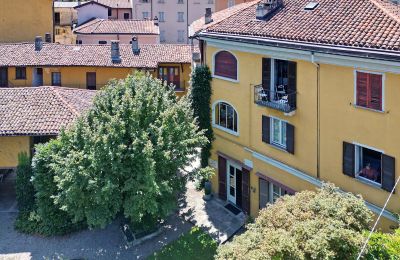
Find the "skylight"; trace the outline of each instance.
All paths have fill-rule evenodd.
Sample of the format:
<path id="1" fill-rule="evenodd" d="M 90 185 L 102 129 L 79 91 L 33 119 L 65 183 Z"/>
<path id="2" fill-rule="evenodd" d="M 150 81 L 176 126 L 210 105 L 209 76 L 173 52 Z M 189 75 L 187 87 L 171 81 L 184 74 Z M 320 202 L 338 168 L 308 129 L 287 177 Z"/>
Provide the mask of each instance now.
<path id="1" fill-rule="evenodd" d="M 306 10 L 311 11 L 315 9 L 319 4 L 318 2 L 311 2 L 307 4 L 304 8 L 304 10 Z"/>

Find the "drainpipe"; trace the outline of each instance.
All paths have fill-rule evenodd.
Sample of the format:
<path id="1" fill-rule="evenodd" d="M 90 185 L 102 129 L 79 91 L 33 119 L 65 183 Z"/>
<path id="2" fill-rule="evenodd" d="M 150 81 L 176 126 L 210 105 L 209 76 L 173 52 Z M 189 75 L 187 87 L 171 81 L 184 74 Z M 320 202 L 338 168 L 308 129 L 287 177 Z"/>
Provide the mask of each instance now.
<path id="1" fill-rule="evenodd" d="M 317 70 L 317 178 L 320 179 L 320 64 L 316 63 L 315 60 L 314 52 L 311 52 L 311 61 L 314 66 L 315 64 L 315 66 Z"/>

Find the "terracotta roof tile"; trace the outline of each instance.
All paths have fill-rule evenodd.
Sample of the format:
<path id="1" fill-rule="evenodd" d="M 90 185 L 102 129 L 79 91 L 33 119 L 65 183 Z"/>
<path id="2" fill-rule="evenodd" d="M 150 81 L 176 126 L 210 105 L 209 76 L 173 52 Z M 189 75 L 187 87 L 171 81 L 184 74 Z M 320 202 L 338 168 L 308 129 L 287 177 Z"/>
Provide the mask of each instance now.
<path id="1" fill-rule="evenodd" d="M 139 46 L 140 50 L 139 54 L 134 54 L 130 44 L 120 44 L 121 63 L 113 63 L 111 60 L 111 45 L 67 45 L 44 43 L 41 51 L 35 51 L 34 43 L 16 43 L 14 44 L 0 44 L 0 66 L 82 66 L 105 67 L 147 68 L 157 68 L 159 63 L 191 63 L 192 59 L 192 46 L 183 44 L 144 44 Z"/>
<path id="2" fill-rule="evenodd" d="M 400 12 L 400 5 L 391 4 L 388 0 L 318 0 L 319 5 L 314 11 L 305 11 L 304 8 L 311 0 L 284 0 L 284 7 L 273 14 L 266 20 L 256 20 L 256 5 L 257 1 L 252 5 L 207 28 L 205 32 L 219 33 L 233 35 L 253 36 L 271 39 L 276 39 L 297 42 L 341 46 L 346 46 L 373 49 L 400 51 L 400 22 L 397 18 Z"/>
<path id="3" fill-rule="evenodd" d="M 92 104 L 96 91 L 58 87 L 30 87 L 26 88 L 6 88 L 0 89 L 0 126 L 0 136 L 5 136 L 26 135 L 30 136 L 39 135 L 57 135 L 62 128 L 67 126 L 71 123 L 83 112 L 89 109 Z"/>
<path id="4" fill-rule="evenodd" d="M 154 25 L 154 21 L 150 20 L 108 20 L 96 18 L 74 29 L 74 33 L 81 34 L 150 34 L 159 35 L 159 26 Z"/>
<path id="5" fill-rule="evenodd" d="M 132 8 L 132 4 L 130 0 L 93 0 L 89 1 L 83 2 L 81 4 L 76 7 L 79 8 L 93 2 L 99 3 L 101 5 L 113 8 L 124 8 L 124 9 L 128 8 Z"/>

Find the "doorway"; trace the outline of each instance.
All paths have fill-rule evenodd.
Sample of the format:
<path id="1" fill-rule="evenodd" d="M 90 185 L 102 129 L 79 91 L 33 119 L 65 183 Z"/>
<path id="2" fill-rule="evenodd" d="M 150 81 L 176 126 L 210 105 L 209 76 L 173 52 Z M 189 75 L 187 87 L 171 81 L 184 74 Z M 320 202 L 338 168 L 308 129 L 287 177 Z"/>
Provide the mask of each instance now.
<path id="1" fill-rule="evenodd" d="M 229 161 L 228 160 L 227 175 L 227 200 L 231 203 L 240 207 L 241 197 L 242 176 L 242 172 L 241 167 L 240 167 Z"/>
<path id="2" fill-rule="evenodd" d="M 43 86 L 43 68 L 34 68 L 33 73 L 33 86 L 37 87 L 39 86 Z"/>
<path id="3" fill-rule="evenodd" d="M 88 86 L 86 86 L 88 90 L 96 90 L 96 84 L 97 86 L 96 79 L 96 72 L 87 72 L 86 77 L 86 85 Z"/>
<path id="4" fill-rule="evenodd" d="M 0 87 L 8 87 L 8 68 L 6 67 L 0 67 Z"/>

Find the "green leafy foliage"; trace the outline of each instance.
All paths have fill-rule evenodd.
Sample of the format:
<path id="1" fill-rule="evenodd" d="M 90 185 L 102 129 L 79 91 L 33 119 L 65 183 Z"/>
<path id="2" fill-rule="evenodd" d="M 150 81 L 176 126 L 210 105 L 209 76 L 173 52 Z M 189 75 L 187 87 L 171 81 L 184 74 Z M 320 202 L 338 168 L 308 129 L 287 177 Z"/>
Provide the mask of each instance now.
<path id="1" fill-rule="evenodd" d="M 72 216 L 72 223 L 84 222 L 91 227 L 105 227 L 121 212 L 135 224 L 139 223 L 151 227 L 158 220 L 167 216 L 177 206 L 177 195 L 183 191 L 187 176 L 180 173 L 180 170 L 189 165 L 196 152 L 196 148 L 207 143 L 203 132 L 198 130 L 197 123 L 194 119 L 190 101 L 187 97 L 177 98 L 173 90 L 159 80 L 143 74 L 138 73 L 122 81 L 113 81 L 95 97 L 93 108 L 78 120 L 67 131 L 63 131 L 57 139 L 40 147 L 34 160 L 35 170 L 35 187 L 38 191 L 38 211 L 40 215 L 53 204 L 63 212 L 63 217 Z M 50 217 L 58 217 L 60 212 L 48 212 Z"/>
<path id="2" fill-rule="evenodd" d="M 199 124 L 199 128 L 205 131 L 205 135 L 209 141 L 202 146 L 201 154 L 201 167 L 205 167 L 208 166 L 208 160 L 211 154 L 212 142 L 214 138 L 213 133 L 211 122 L 211 104 L 210 106 L 212 92 L 211 83 L 211 72 L 207 66 L 198 66 L 192 71 L 191 78 L 191 90 L 190 94 L 192 101 L 192 105 L 194 113 L 194 116 L 198 118 Z"/>
<path id="3" fill-rule="evenodd" d="M 197 260 L 195 259 L 203 260 L 214 259 L 214 256 L 217 249 L 217 244 L 208 234 L 204 232 L 198 227 L 193 227 L 189 233 L 182 236 L 177 240 L 170 244 L 164 247 L 160 252 L 156 252 L 152 257 L 149 257 L 149 260 L 178 259 L 190 259 Z"/>
<path id="4" fill-rule="evenodd" d="M 31 211 L 34 206 L 34 188 L 31 180 L 33 173 L 31 167 L 31 160 L 29 156 L 25 153 L 18 154 L 18 164 L 16 178 L 16 196 L 18 204 L 19 211 L 22 212 Z"/>
<path id="5" fill-rule="evenodd" d="M 366 255 L 365 254 L 365 259 L 371 260 L 375 259 L 400 260 L 400 229 L 396 229 L 394 234 L 377 232 L 373 233 L 369 241 L 368 246 L 368 251 Z"/>
<path id="6" fill-rule="evenodd" d="M 248 229 L 245 233 L 237 237 L 233 241 L 222 246 L 218 250 L 217 259 L 355 259 L 363 241 L 363 232 L 368 226 L 371 220 L 371 213 L 365 205 L 362 199 L 351 194 L 341 192 L 332 185 L 326 185 L 317 192 L 311 191 L 300 192 L 293 196 L 285 196 L 261 211 L 254 224 L 249 224 Z"/>

